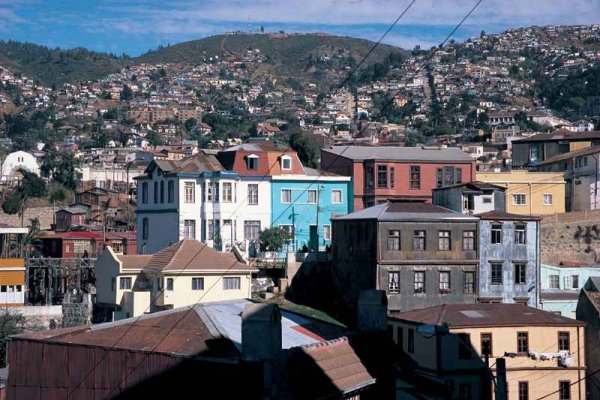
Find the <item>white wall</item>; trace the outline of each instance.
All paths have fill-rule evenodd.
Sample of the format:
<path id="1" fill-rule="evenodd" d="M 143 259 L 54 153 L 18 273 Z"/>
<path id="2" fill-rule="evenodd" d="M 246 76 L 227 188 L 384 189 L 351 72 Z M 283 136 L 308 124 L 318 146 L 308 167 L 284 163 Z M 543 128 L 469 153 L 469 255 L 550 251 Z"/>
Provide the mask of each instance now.
<path id="1" fill-rule="evenodd" d="M 2 162 L 0 182 L 7 182 L 12 180 L 16 171 L 21 168 L 25 169 L 39 176 L 40 172 L 37 161 L 33 155 L 23 151 L 18 151 L 9 154 Z"/>

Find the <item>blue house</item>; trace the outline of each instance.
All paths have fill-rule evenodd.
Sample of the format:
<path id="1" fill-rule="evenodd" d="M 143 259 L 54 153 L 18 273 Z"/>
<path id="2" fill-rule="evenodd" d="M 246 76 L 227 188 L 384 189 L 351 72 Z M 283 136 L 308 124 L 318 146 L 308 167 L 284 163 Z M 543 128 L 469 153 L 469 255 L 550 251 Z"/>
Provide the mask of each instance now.
<path id="1" fill-rule="evenodd" d="M 295 251 L 306 249 L 313 251 L 324 251 L 331 243 L 331 218 L 340 215 L 344 215 L 353 212 L 353 196 L 351 178 L 327 173 L 321 173 L 315 169 L 305 168 L 305 174 L 271 176 L 271 226 L 287 229 L 291 237 L 287 251 Z"/>
<path id="2" fill-rule="evenodd" d="M 541 284 L 541 309 L 552 312 L 571 318 L 575 318 L 576 310 L 580 292 L 589 278 L 600 278 L 600 266 L 596 265 L 591 265 L 585 262 L 573 262 L 565 261 L 556 265 L 542 264 L 540 276 Z"/>

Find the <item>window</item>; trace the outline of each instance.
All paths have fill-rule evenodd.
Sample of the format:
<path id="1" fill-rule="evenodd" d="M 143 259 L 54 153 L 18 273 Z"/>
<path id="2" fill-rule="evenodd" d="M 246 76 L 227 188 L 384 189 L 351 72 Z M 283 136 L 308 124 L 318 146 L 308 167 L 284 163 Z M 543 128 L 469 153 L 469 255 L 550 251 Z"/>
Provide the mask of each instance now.
<path id="1" fill-rule="evenodd" d="M 239 290 L 241 287 L 241 278 L 239 277 L 227 277 L 223 278 L 223 289 L 226 290 Z"/>
<path id="2" fill-rule="evenodd" d="M 206 201 L 208 202 L 212 202 L 213 200 L 213 188 L 212 183 L 207 181 L 205 185 L 206 187 Z"/>
<path id="3" fill-rule="evenodd" d="M 423 230 L 416 230 L 418 231 L 414 231 L 413 238 L 413 251 L 425 251 L 426 247 L 426 232 Z"/>
<path id="4" fill-rule="evenodd" d="M 258 168 L 258 156 L 254 155 L 248 155 L 246 159 L 247 169 L 252 170 L 257 170 Z"/>
<path id="5" fill-rule="evenodd" d="M 514 266 L 514 278 L 515 284 L 522 285 L 526 284 L 526 264 L 524 263 L 515 263 Z"/>
<path id="6" fill-rule="evenodd" d="M 571 277 L 572 283 L 571 288 L 575 289 L 579 289 L 579 276 L 577 275 L 572 275 Z"/>
<path id="7" fill-rule="evenodd" d="M 167 278 L 166 281 L 166 290 L 169 291 L 173 291 L 174 289 L 174 278 Z"/>
<path id="8" fill-rule="evenodd" d="M 526 203 L 526 195 L 524 194 L 513 194 L 513 205 L 525 205 Z"/>
<path id="9" fill-rule="evenodd" d="M 455 171 L 455 184 L 461 184 L 462 182 L 462 170 L 461 168 L 457 168 Z"/>
<path id="10" fill-rule="evenodd" d="M 498 244 L 502 243 L 502 226 L 499 224 L 492 224 L 491 231 L 491 243 L 494 244 Z"/>
<path id="11" fill-rule="evenodd" d="M 388 181 L 387 166 L 383 165 L 379 165 L 377 168 L 377 187 L 380 188 L 387 188 L 388 184 Z"/>
<path id="12" fill-rule="evenodd" d="M 258 240 L 260 235 L 261 227 L 261 222 L 259 221 L 244 221 L 244 239 L 247 240 Z"/>
<path id="13" fill-rule="evenodd" d="M 475 292 L 475 272 L 473 271 L 468 271 L 464 272 L 464 293 L 467 294 L 474 294 Z"/>
<path id="14" fill-rule="evenodd" d="M 475 231 L 463 231 L 463 251 L 471 251 L 475 250 Z"/>
<path id="15" fill-rule="evenodd" d="M 440 271 L 439 274 L 439 292 L 442 294 L 449 294 L 451 290 L 450 281 L 450 271 Z"/>
<path id="16" fill-rule="evenodd" d="M 397 271 L 389 271 L 388 274 L 388 292 L 391 293 L 399 293 L 399 272 Z"/>
<path id="17" fill-rule="evenodd" d="M 168 180 L 168 196 L 167 196 L 169 204 L 170 203 L 174 203 L 174 181 L 170 180 L 169 182 Z"/>
<path id="18" fill-rule="evenodd" d="M 459 400 L 472 400 L 472 387 L 470 383 L 460 383 L 459 386 Z"/>
<path id="19" fill-rule="evenodd" d="M 165 189 L 164 185 L 164 181 L 161 181 L 160 184 L 160 202 L 161 204 L 164 203 L 165 198 L 164 195 L 165 194 L 164 189 Z"/>
<path id="20" fill-rule="evenodd" d="M 334 204 L 342 204 L 342 190 L 337 189 L 333 189 L 331 193 L 331 203 Z"/>
<path id="21" fill-rule="evenodd" d="M 570 381 L 560 381 L 559 384 L 559 400 L 570 400 L 571 398 L 570 388 L 571 386 Z"/>
<path id="22" fill-rule="evenodd" d="M 184 186 L 185 194 L 185 203 L 195 203 L 195 183 L 193 182 L 185 182 Z"/>
<path id="23" fill-rule="evenodd" d="M 395 186 L 395 181 L 394 183 L 395 177 L 395 169 L 394 167 L 390 167 L 390 184 L 390 188 L 394 188 Z"/>
<path id="24" fill-rule="evenodd" d="M 311 204 L 317 204 L 317 190 L 308 190 L 308 203 Z"/>
<path id="25" fill-rule="evenodd" d="M 517 335 L 517 351 L 520 353 L 527 353 L 528 351 L 528 333 L 526 332 L 518 332 Z"/>
<path id="26" fill-rule="evenodd" d="M 500 263 L 492 263 L 491 266 L 491 284 L 494 285 L 502 285 L 503 283 L 503 265 Z"/>
<path id="27" fill-rule="evenodd" d="M 526 244 L 526 225 L 522 224 L 516 224 L 515 227 L 515 244 Z"/>
<path id="28" fill-rule="evenodd" d="M 281 201 L 281 203 L 286 204 L 288 204 L 292 202 L 292 193 L 290 189 L 281 189 L 280 195 Z"/>
<path id="29" fill-rule="evenodd" d="M 482 197 L 482 200 L 484 204 L 490 204 L 492 203 L 492 199 L 493 198 L 485 196 L 487 197 Z"/>
<path id="30" fill-rule="evenodd" d="M 488 355 L 486 356 L 492 357 L 493 353 L 492 346 L 492 334 L 490 333 L 481 333 L 481 355 L 483 356 Z"/>
<path id="31" fill-rule="evenodd" d="M 414 293 L 425 293 L 425 271 L 415 271 L 414 274 Z"/>
<path id="32" fill-rule="evenodd" d="M 282 156 L 281 159 L 281 168 L 285 170 L 289 170 L 293 169 L 291 167 L 292 162 L 291 157 L 287 156 Z"/>
<path id="33" fill-rule="evenodd" d="M 398 251 L 401 249 L 400 238 L 400 231 L 398 230 L 389 230 L 388 233 L 388 246 L 387 250 L 390 251 Z"/>
<path id="34" fill-rule="evenodd" d="M 184 237 L 187 239 L 195 239 L 196 237 L 196 221 L 194 220 L 184 220 Z"/>
<path id="35" fill-rule="evenodd" d="M 374 185 L 373 171 L 373 167 L 367 167 L 366 176 L 366 184 L 367 188 L 372 189 Z"/>
<path id="36" fill-rule="evenodd" d="M 518 382 L 518 400 L 529 400 L 529 389 L 528 382 Z"/>
<path id="37" fill-rule="evenodd" d="M 192 290 L 204 290 L 204 278 L 200 277 L 192 277 Z"/>
<path id="38" fill-rule="evenodd" d="M 553 203 L 553 195 L 551 194 L 543 194 L 543 204 L 546 205 L 552 205 Z"/>
<path id="39" fill-rule="evenodd" d="M 410 169 L 410 189 L 412 190 L 416 190 L 420 189 L 421 185 L 421 171 L 420 166 L 411 166 Z"/>
<path id="40" fill-rule="evenodd" d="M 130 277 L 120 277 L 119 282 L 119 288 L 122 290 L 127 290 L 132 288 L 132 278 Z"/>
<path id="41" fill-rule="evenodd" d="M 414 353 L 414 329 L 409 328 L 407 331 L 408 333 L 407 339 L 408 343 L 407 344 L 407 351 L 410 353 Z"/>
<path id="42" fill-rule="evenodd" d="M 148 202 L 148 182 L 143 182 L 142 187 L 142 202 L 143 204 L 147 204 Z"/>
<path id="43" fill-rule="evenodd" d="M 438 168 L 436 172 L 436 187 L 442 187 L 443 185 L 443 170 L 440 168 Z"/>
<path id="44" fill-rule="evenodd" d="M 214 202 L 218 203 L 219 201 L 220 191 L 220 187 L 219 182 L 214 182 L 213 185 L 213 194 Z"/>
<path id="45" fill-rule="evenodd" d="M 470 339 L 470 335 L 466 333 L 460 333 L 458 334 L 459 344 L 459 349 L 458 347 L 459 353 L 459 359 L 463 360 L 467 360 L 471 358 L 471 350 L 470 348 L 471 344 Z"/>
<path id="46" fill-rule="evenodd" d="M 146 217 L 142 219 L 142 238 L 143 240 L 147 240 L 149 235 L 149 224 L 148 217 L 147 219 Z"/>
<path id="47" fill-rule="evenodd" d="M 223 194 L 222 199 L 223 197 L 223 202 L 227 203 L 231 203 L 232 201 L 232 184 L 229 182 L 224 182 L 222 187 L 223 189 Z"/>
<path id="48" fill-rule="evenodd" d="M 444 186 L 450 185 L 454 184 L 454 175 L 455 169 L 452 167 L 444 167 Z"/>
<path id="49" fill-rule="evenodd" d="M 438 250 L 443 251 L 450 251 L 451 249 L 451 235 L 450 231 L 439 231 L 438 234 Z"/>
<path id="50" fill-rule="evenodd" d="M 214 238 L 214 220 L 209 220 L 211 219 L 207 220 L 207 239 L 209 240 L 213 240 Z"/>
<path id="51" fill-rule="evenodd" d="M 154 182 L 154 188 L 153 195 L 154 203 L 157 204 L 158 202 L 159 197 L 158 190 L 158 182 Z"/>
<path id="52" fill-rule="evenodd" d="M 258 205 L 258 184 L 249 184 L 248 187 L 248 204 L 251 205 Z"/>
<path id="53" fill-rule="evenodd" d="M 324 232 L 324 240 L 326 241 L 330 241 L 331 239 L 331 225 L 325 225 L 323 226 Z"/>
<path id="54" fill-rule="evenodd" d="M 559 276 L 560 275 L 549 275 L 549 288 L 552 289 L 560 289 Z"/>
<path id="55" fill-rule="evenodd" d="M 570 336 L 569 332 L 558 332 L 558 351 L 570 351 Z"/>

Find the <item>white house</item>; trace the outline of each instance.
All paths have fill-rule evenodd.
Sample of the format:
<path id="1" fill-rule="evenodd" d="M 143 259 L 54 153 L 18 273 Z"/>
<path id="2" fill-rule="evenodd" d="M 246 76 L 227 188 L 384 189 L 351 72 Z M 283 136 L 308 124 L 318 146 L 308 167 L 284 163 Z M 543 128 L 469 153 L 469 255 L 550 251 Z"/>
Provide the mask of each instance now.
<path id="1" fill-rule="evenodd" d="M 6 184 L 18 179 L 16 174 L 18 170 L 23 169 L 27 170 L 39 176 L 40 174 L 40 169 L 36 159 L 32 154 L 22 151 L 17 151 L 7 155 L 1 164 L 1 170 L 0 183 Z"/>
<path id="2" fill-rule="evenodd" d="M 266 178 L 261 177 L 241 176 L 234 172 L 225 170 L 215 157 L 202 152 L 183 160 L 155 160 L 147 168 L 144 175 L 137 177 L 137 236 L 138 253 L 151 254 L 183 239 L 195 239 L 226 251 L 237 244 L 244 249 L 248 250 L 253 242 L 257 240 L 261 230 L 270 226 L 271 214 L 270 181 Z"/>

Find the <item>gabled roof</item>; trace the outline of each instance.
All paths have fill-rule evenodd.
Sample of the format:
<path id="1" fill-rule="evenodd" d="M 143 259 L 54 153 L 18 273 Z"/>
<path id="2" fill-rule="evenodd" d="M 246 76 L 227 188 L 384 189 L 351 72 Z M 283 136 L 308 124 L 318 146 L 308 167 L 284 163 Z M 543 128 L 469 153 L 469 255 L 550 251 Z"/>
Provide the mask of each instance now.
<path id="1" fill-rule="evenodd" d="M 152 256 L 150 255 L 116 255 L 117 259 L 121 262 L 121 268 L 123 269 L 139 271 L 149 262 Z"/>
<path id="2" fill-rule="evenodd" d="M 544 311 L 518 304 L 482 304 L 446 304 L 412 311 L 396 313 L 391 316 L 391 318 L 419 324 L 436 325 L 447 324 L 451 328 L 478 327 L 528 326 L 582 326 L 586 323 L 560 316 L 550 312 Z"/>
<path id="3" fill-rule="evenodd" d="M 443 220 L 472 221 L 478 221 L 478 218 L 442 207 L 427 203 L 409 202 L 394 202 L 392 201 L 364 209 L 363 210 L 335 218 L 335 220 L 366 220 L 389 221 L 439 221 Z"/>
<path id="4" fill-rule="evenodd" d="M 240 262 L 234 253 L 230 253 L 220 252 L 205 244 L 192 239 L 184 239 L 154 254 L 149 261 L 144 269 L 153 272 L 205 271 L 217 271 L 221 272 L 234 271 L 242 271 L 253 272 L 257 270 L 246 263 Z"/>
<path id="5" fill-rule="evenodd" d="M 452 188 L 463 188 L 464 191 L 479 191 L 477 192 L 484 191 L 495 190 L 506 191 L 506 188 L 500 186 L 485 182 L 479 181 L 473 181 L 473 182 L 451 185 L 432 189 L 435 190 L 442 190 Z"/>
<path id="6" fill-rule="evenodd" d="M 357 161 L 370 159 L 379 160 L 390 160 L 407 162 L 412 161 L 439 162 L 450 162 L 473 163 L 473 158 L 459 148 L 453 147 L 448 148 L 432 147 L 402 147 L 380 146 L 335 146 L 330 149 L 324 149 L 321 151 L 326 152 Z"/>
<path id="7" fill-rule="evenodd" d="M 182 160 L 167 160 L 155 159 L 148 167 L 145 172 L 146 173 L 153 171 L 157 167 L 161 169 L 166 176 L 166 174 L 187 173 L 200 173 L 209 171 L 211 172 L 218 171 L 222 171 L 225 169 L 214 155 L 207 154 L 203 152 L 198 153 Z"/>

